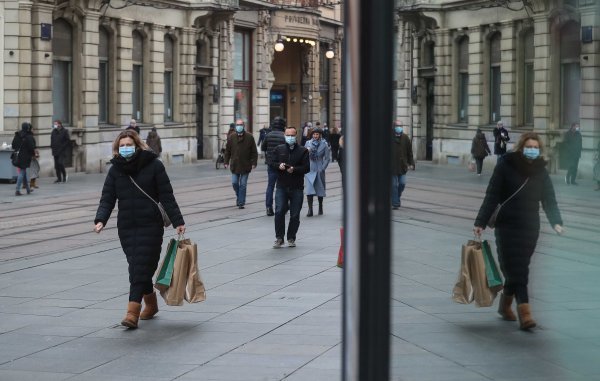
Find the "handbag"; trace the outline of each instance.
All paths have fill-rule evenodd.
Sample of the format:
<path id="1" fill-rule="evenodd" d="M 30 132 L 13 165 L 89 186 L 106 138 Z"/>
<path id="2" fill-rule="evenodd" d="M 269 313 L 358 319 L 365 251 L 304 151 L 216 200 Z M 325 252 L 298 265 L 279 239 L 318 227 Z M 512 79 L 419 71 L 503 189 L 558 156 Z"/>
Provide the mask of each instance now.
<path id="1" fill-rule="evenodd" d="M 16 167 L 17 165 L 18 167 L 18 159 L 20 151 L 21 150 L 17 150 L 17 151 L 12 152 L 10 157 L 12 165 Z"/>
<path id="2" fill-rule="evenodd" d="M 514 197 L 520 191 L 521 191 L 528 181 L 529 179 L 528 177 L 521 186 L 507 199 L 502 203 L 497 205 L 494 211 L 488 220 L 487 225 L 487 226 L 491 228 L 495 228 L 497 218 L 500 211 L 503 205 L 504 205 Z"/>
<path id="3" fill-rule="evenodd" d="M 469 162 L 468 166 L 468 170 L 471 172 L 475 172 L 476 168 L 476 164 L 474 159 L 472 158 Z"/>
<path id="4" fill-rule="evenodd" d="M 151 197 L 135 182 L 131 176 L 129 176 L 130 179 L 135 186 L 146 196 L 156 204 L 161 214 L 163 221 L 164 228 L 165 227 L 171 226 L 171 222 L 169 217 L 164 208 L 160 202 L 157 202 Z"/>

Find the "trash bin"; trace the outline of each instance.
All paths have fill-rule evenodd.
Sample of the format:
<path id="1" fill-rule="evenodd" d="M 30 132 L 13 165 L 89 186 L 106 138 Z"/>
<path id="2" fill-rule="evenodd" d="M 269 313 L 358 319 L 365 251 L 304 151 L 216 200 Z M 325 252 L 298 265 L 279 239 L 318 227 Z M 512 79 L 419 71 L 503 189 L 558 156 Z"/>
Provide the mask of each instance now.
<path id="1" fill-rule="evenodd" d="M 16 182 L 17 173 L 16 169 L 12 164 L 10 157 L 14 150 L 10 149 L 0 149 L 0 180 L 12 182 Z"/>

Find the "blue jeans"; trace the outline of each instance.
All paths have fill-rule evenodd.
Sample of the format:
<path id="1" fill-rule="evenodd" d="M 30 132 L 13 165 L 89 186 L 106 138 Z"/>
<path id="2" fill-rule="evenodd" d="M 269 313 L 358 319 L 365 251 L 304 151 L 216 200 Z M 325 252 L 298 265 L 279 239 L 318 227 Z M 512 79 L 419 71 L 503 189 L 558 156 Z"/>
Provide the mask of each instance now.
<path id="1" fill-rule="evenodd" d="M 266 190 L 266 199 L 265 204 L 266 208 L 272 208 L 273 206 L 273 194 L 276 182 L 278 175 L 277 170 L 273 169 L 270 165 L 267 167 L 268 177 L 268 182 Z"/>
<path id="2" fill-rule="evenodd" d="M 232 174 L 232 185 L 236 195 L 236 205 L 241 206 L 245 205 L 246 196 L 246 192 L 249 173 L 242 174 Z"/>
<path id="3" fill-rule="evenodd" d="M 29 180 L 28 182 L 27 175 L 27 170 L 25 169 L 18 168 L 17 182 L 16 185 L 16 191 L 20 191 L 21 187 L 23 183 L 24 182 L 26 186 L 27 193 L 30 193 Z"/>
<path id="4" fill-rule="evenodd" d="M 300 212 L 302 208 L 303 200 L 303 189 L 285 188 L 277 188 L 275 194 L 275 231 L 277 239 L 283 239 L 285 232 L 285 216 L 288 210 L 290 211 L 290 218 L 287 233 L 287 240 L 296 240 L 296 234 L 300 224 Z"/>
<path id="5" fill-rule="evenodd" d="M 400 199 L 406 185 L 406 175 L 392 175 L 392 190 L 391 188 L 392 205 L 393 207 L 397 207 L 401 206 L 401 201 Z"/>

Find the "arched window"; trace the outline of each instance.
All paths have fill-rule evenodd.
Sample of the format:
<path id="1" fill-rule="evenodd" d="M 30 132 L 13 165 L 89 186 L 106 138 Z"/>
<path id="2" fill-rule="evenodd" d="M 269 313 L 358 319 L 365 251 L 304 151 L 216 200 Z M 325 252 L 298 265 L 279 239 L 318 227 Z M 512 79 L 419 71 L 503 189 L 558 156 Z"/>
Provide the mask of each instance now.
<path id="1" fill-rule="evenodd" d="M 52 40 L 53 60 L 52 74 L 53 76 L 52 100 L 53 104 L 53 120 L 59 119 L 66 125 L 71 124 L 72 108 L 72 78 L 73 56 L 73 28 L 66 20 L 59 18 L 53 22 L 53 31 L 54 35 Z"/>
<path id="2" fill-rule="evenodd" d="M 99 43 L 98 48 L 99 66 L 98 81 L 99 79 L 98 94 L 98 103 L 99 107 L 98 122 L 104 124 L 109 123 L 109 93 L 110 83 L 109 60 L 109 52 L 110 36 L 106 28 L 100 26 L 99 33 Z"/>
<path id="3" fill-rule="evenodd" d="M 164 122 L 173 121 L 173 106 L 174 82 L 173 84 L 174 75 L 175 44 L 173 38 L 169 35 L 165 33 L 164 40 L 164 105 Z"/>
<path id="4" fill-rule="evenodd" d="M 143 118 L 143 88 L 144 78 L 143 73 L 144 69 L 143 65 L 144 61 L 144 38 L 140 32 L 134 31 L 132 35 L 133 39 L 132 64 L 132 118 L 136 119 L 140 123 Z"/>
<path id="5" fill-rule="evenodd" d="M 458 42 L 457 51 L 458 55 L 457 59 L 458 75 L 458 96 L 457 100 L 458 110 L 458 122 L 463 123 L 467 123 L 468 119 L 468 93 L 469 75 L 468 71 L 469 59 L 469 53 L 468 49 L 469 41 L 468 37 L 462 37 Z"/>
<path id="6" fill-rule="evenodd" d="M 578 24 L 574 22 L 570 22 L 561 27 L 560 39 L 561 103 L 562 127 L 568 127 L 571 123 L 579 121 L 579 112 L 581 87 L 580 78 L 581 80 L 579 57 L 581 52 L 580 33 L 580 29 Z"/>
<path id="7" fill-rule="evenodd" d="M 500 33 L 494 33 L 489 40 L 489 54 L 490 52 L 489 61 L 490 85 L 489 89 L 490 101 L 490 108 L 489 112 L 490 118 L 490 123 L 493 124 L 500 120 L 501 92 L 501 49 L 500 45 L 501 37 Z"/>
<path id="8" fill-rule="evenodd" d="M 522 92 L 523 96 L 522 111 L 522 122 L 526 125 L 533 125 L 534 121 L 533 111 L 534 105 L 534 62 L 535 58 L 534 39 L 534 32 L 533 28 L 529 28 L 522 36 L 522 50 L 523 61 L 522 65 L 523 77 L 523 85 Z"/>

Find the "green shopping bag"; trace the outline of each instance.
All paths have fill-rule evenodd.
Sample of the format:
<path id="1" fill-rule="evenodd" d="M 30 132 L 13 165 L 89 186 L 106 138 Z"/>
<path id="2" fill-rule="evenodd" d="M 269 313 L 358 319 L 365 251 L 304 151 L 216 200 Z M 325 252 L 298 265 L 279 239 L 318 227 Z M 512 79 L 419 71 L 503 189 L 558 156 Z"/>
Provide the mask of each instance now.
<path id="1" fill-rule="evenodd" d="M 171 283 L 177 250 L 178 244 L 178 240 L 173 238 L 168 242 L 166 253 L 158 273 L 157 278 L 155 283 L 169 287 Z"/>
<path id="2" fill-rule="evenodd" d="M 491 248 L 487 240 L 482 240 L 482 250 L 485 264 L 485 268 L 488 286 L 490 289 L 494 289 L 498 290 L 502 289 L 503 282 L 495 260 L 492 253 Z"/>

